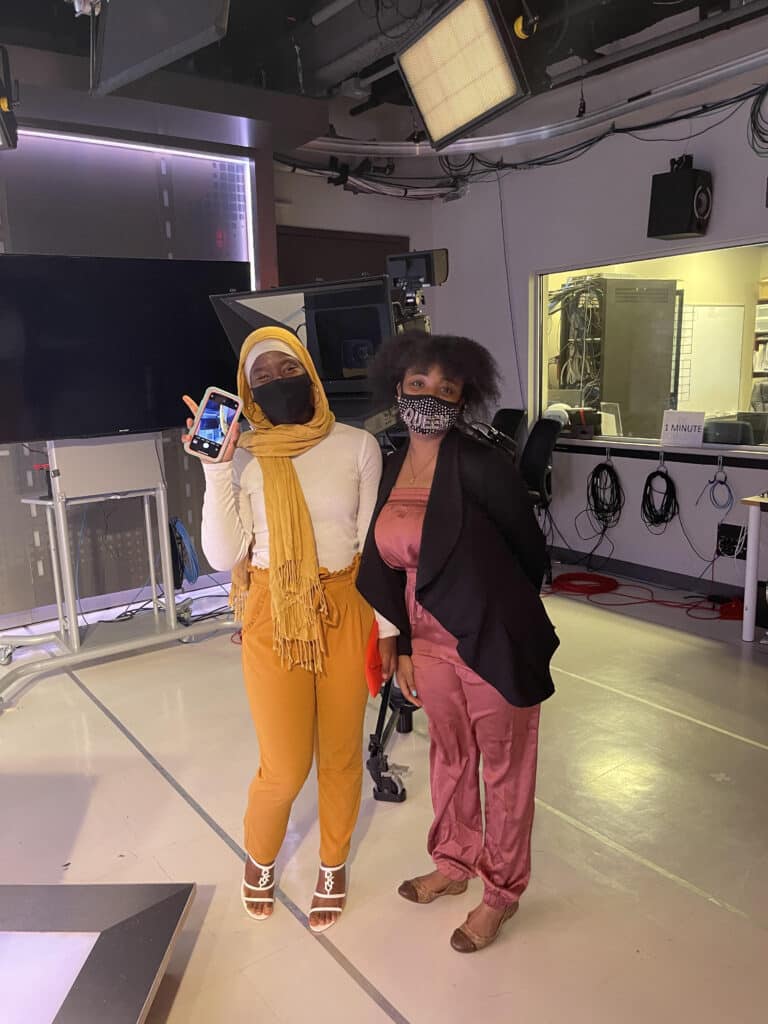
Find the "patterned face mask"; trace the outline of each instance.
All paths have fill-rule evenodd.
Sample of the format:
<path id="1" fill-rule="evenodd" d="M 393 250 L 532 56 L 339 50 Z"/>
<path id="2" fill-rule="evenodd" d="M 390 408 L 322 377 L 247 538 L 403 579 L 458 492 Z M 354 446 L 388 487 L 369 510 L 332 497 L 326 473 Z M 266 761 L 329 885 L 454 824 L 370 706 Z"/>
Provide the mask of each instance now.
<path id="1" fill-rule="evenodd" d="M 460 411 L 460 405 L 427 395 L 399 395 L 397 401 L 400 416 L 405 426 L 412 432 L 426 436 L 432 436 L 446 433 L 456 425 Z"/>

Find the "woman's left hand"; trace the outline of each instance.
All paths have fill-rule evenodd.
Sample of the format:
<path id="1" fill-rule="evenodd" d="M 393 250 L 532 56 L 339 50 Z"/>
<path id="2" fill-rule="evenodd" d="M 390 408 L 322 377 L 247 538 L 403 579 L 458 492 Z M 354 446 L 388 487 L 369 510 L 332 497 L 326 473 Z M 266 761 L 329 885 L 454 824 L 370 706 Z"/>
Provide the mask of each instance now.
<path id="1" fill-rule="evenodd" d="M 395 637 L 379 638 L 378 646 L 382 664 L 382 680 L 385 682 L 391 678 L 394 674 L 397 666 L 397 642 Z"/>

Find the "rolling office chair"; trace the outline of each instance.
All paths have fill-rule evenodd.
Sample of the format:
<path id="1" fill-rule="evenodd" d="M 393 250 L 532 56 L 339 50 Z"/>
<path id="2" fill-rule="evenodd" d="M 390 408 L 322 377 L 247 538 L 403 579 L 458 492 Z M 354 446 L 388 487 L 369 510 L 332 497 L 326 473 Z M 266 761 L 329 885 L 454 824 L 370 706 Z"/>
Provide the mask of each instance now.
<path id="1" fill-rule="evenodd" d="M 552 498 L 552 456 L 562 428 L 560 422 L 550 419 L 540 419 L 533 426 L 520 458 L 519 469 L 527 488 L 535 509 L 540 516 L 548 511 Z M 547 559 L 545 569 L 545 580 L 549 585 L 552 581 L 552 569 L 551 558 L 547 549 Z"/>
<path id="2" fill-rule="evenodd" d="M 499 409 L 490 425 L 482 421 L 477 421 L 467 424 L 469 434 L 480 440 L 501 448 L 517 462 L 520 445 L 519 440 L 520 428 L 526 421 L 527 414 L 526 410 L 516 409 Z"/>
<path id="3" fill-rule="evenodd" d="M 523 409 L 499 409 L 493 419 L 491 426 L 497 431 L 514 441 L 516 445 L 519 444 L 519 433 L 527 418 L 527 411 Z"/>

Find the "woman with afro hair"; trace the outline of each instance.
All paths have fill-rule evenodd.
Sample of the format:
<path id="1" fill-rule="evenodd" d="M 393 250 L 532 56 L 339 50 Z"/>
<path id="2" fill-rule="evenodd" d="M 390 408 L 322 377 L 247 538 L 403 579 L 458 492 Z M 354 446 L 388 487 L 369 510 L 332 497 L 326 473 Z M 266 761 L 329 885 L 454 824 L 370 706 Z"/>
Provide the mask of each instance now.
<path id="1" fill-rule="evenodd" d="M 473 953 L 493 943 L 505 922 L 514 915 L 530 878 L 530 850 L 534 805 L 540 703 L 554 693 L 549 664 L 558 642 L 539 595 L 545 564 L 545 543 L 524 484 L 508 454 L 471 438 L 463 427 L 499 397 L 499 370 L 488 350 L 467 338 L 408 332 L 382 345 L 369 373 L 378 394 L 396 403 L 410 441 L 387 462 L 358 577 L 358 588 L 370 604 L 399 630 L 399 637 L 384 642 L 396 646 L 397 682 L 405 697 L 428 714 L 430 737 L 430 779 L 434 816 L 427 843 L 435 870 L 403 882 L 398 893 L 414 904 L 427 904 L 442 896 L 464 894 L 471 878 L 480 877 L 484 898 L 450 938 L 456 952 Z M 486 794 L 484 826 L 480 788 L 480 762 Z"/>

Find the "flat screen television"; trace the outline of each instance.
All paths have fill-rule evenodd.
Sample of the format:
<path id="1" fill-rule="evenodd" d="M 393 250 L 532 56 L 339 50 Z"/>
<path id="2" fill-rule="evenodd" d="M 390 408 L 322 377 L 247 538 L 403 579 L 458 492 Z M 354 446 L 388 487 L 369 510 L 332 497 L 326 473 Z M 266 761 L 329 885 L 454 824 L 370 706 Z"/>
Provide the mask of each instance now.
<path id="1" fill-rule="evenodd" d="M 250 268 L 247 263 L 0 254 L 0 261 L 0 444 L 151 432 L 178 426 L 184 422 L 183 393 L 199 398 L 210 384 L 232 391 L 236 380 L 236 359 L 210 302 L 210 295 L 243 290 L 249 284 Z"/>

